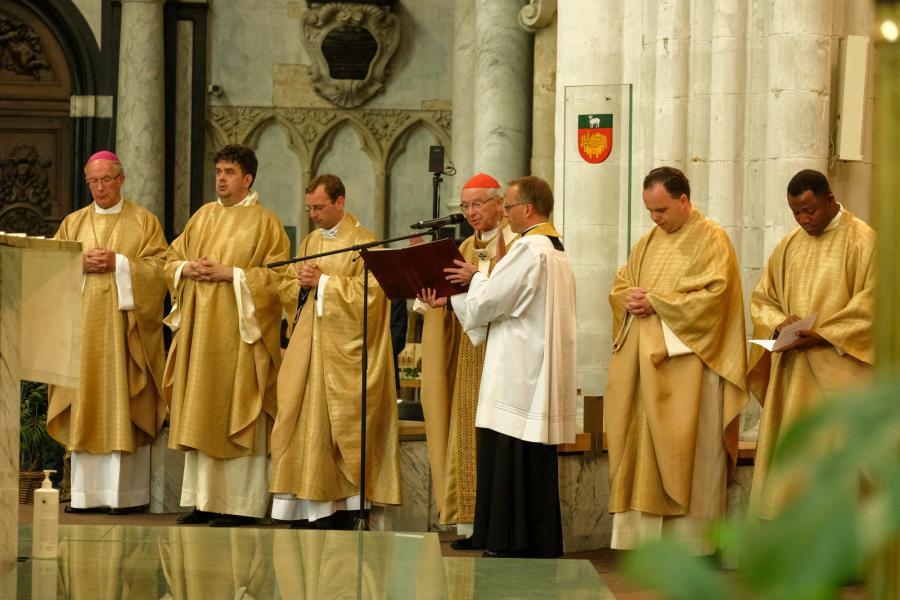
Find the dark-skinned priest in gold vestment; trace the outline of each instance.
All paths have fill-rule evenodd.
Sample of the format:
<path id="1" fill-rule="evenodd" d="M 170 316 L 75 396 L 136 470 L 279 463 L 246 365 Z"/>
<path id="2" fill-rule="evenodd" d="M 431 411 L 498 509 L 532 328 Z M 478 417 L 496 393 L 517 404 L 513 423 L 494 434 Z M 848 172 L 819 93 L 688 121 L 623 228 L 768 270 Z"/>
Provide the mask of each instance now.
<path id="1" fill-rule="evenodd" d="M 165 359 L 162 332 L 162 314 L 166 288 L 163 269 L 167 244 L 158 221 L 151 212 L 121 197 L 125 174 L 117 155 L 103 150 L 91 156 L 85 167 L 85 176 L 95 202 L 65 217 L 55 237 L 83 243 L 82 338 L 81 377 L 78 389 L 50 386 L 47 431 L 71 453 L 71 500 L 66 512 L 108 507 L 111 513 L 138 511 L 150 503 L 150 445 L 163 423 L 165 410 L 162 394 L 162 378 Z"/>
<path id="2" fill-rule="evenodd" d="M 457 318 L 445 307 L 429 308 L 426 303 L 416 299 L 414 310 L 424 314 L 422 341 L 422 376 L 421 393 L 425 422 L 428 452 L 438 516 L 441 524 L 455 524 L 460 535 L 471 537 L 474 519 L 476 490 L 476 441 L 475 418 L 486 344 L 475 347 L 460 326 Z M 459 249 L 464 259 L 487 276 L 518 236 L 511 231 L 503 210 L 503 193 L 499 182 L 488 174 L 478 173 L 464 184 L 460 196 L 460 209 L 475 232 L 461 243 Z M 467 544 L 465 540 L 456 540 L 453 547 Z"/>
<path id="3" fill-rule="evenodd" d="M 288 268 L 280 289 L 282 303 L 294 322 L 278 383 L 278 415 L 272 435 L 272 518 L 292 522 L 292 526 L 325 529 L 352 529 L 360 503 L 361 366 L 363 310 L 363 264 L 352 251 L 295 263 Z M 390 327 L 390 302 L 372 275 L 368 280 L 366 447 L 365 507 L 400 504 L 399 434 Z M 374 241 L 376 237 L 345 209 L 345 187 L 338 177 L 325 173 L 314 178 L 306 188 L 305 207 L 317 228 L 302 241 L 299 256 L 306 256 Z"/>
<path id="4" fill-rule="evenodd" d="M 260 204 L 257 192 L 250 192 L 259 164 L 251 148 L 229 144 L 215 154 L 217 200 L 201 207 L 189 220 L 182 234 L 170 245 L 166 269 L 173 300 L 172 310 L 165 322 L 175 331 L 166 366 L 165 390 L 170 409 L 170 447 L 186 451 L 181 504 L 195 509 L 178 519 L 181 524 L 208 523 L 213 526 L 240 526 L 264 517 L 269 506 L 267 437 L 275 416 L 277 371 L 281 361 L 280 338 L 281 309 L 277 291 L 284 268 L 269 268 L 265 265 L 289 258 L 289 242 L 278 216 Z"/>
<path id="5" fill-rule="evenodd" d="M 684 539 L 698 554 L 713 551 L 705 536 L 706 525 L 724 514 L 727 478 L 737 459 L 739 415 L 747 400 L 745 380 L 746 346 L 740 276 L 734 250 L 725 231 L 691 205 L 689 181 L 680 170 L 660 166 L 644 177 L 643 202 L 656 226 L 634 245 L 627 264 L 619 270 L 610 296 L 614 341 L 604 405 L 609 449 L 611 486 L 609 511 L 613 514 L 612 548 L 628 549 L 668 531 Z"/>
<path id="6" fill-rule="evenodd" d="M 791 424 L 821 403 L 825 395 L 860 386 L 866 382 L 874 363 L 875 261 L 876 235 L 873 229 L 836 202 L 826 177 L 818 171 L 804 170 L 797 173 L 787 185 L 787 202 L 799 226 L 791 232 L 776 246 L 752 295 L 750 310 L 756 339 L 779 338 L 783 327 L 814 314 L 814 326 L 783 334 L 793 336 L 788 345 L 771 353 L 755 345 L 751 348 L 748 380 L 752 392 L 763 405 L 751 492 L 751 513 L 762 518 L 774 518 L 803 484 L 804 473 L 793 471 L 770 475 L 771 460 L 777 443 Z"/>

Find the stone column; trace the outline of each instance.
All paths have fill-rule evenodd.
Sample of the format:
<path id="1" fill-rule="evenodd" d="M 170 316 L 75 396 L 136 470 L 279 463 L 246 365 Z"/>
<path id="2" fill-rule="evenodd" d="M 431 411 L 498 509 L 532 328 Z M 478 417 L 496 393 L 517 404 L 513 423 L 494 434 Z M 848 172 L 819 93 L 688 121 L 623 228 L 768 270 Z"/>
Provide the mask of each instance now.
<path id="1" fill-rule="evenodd" d="M 451 209 L 458 204 L 459 194 L 463 185 L 473 173 L 473 113 L 477 94 L 473 94 L 475 75 L 475 51 L 474 47 L 475 9 L 473 0 L 458 0 L 454 7 L 453 93 L 452 100 L 453 116 L 451 130 L 453 145 L 450 157 L 458 173 L 452 180 L 452 197 L 443 199 L 445 206 Z"/>
<path id="2" fill-rule="evenodd" d="M 555 129 L 554 117 L 556 105 L 556 45 L 557 29 L 556 20 L 557 0 L 530 0 L 529 4 L 522 8 L 519 14 L 519 21 L 525 30 L 534 33 L 533 101 L 532 114 L 532 147 L 530 173 L 546 179 L 553 188 L 554 181 Z"/>
<path id="3" fill-rule="evenodd" d="M 786 205 L 786 186 L 791 177 L 801 169 L 812 168 L 827 174 L 830 130 L 832 32 L 834 7 L 832 3 L 822 3 L 817 0 L 776 0 L 773 4 L 768 39 L 768 57 L 764 172 L 765 176 L 764 256 L 768 256 L 774 246 L 797 225 Z"/>
<path id="4" fill-rule="evenodd" d="M 531 36 L 518 25 L 518 17 L 522 4 L 521 0 L 475 0 L 475 52 L 476 56 L 474 85 L 467 90 L 474 98 L 473 169 L 489 173 L 502 182 L 529 173 L 531 115 L 531 85 L 533 50 Z"/>
<path id="5" fill-rule="evenodd" d="M 627 129 L 621 124 L 614 146 L 623 149 L 601 165 L 590 165 L 578 157 L 572 137 L 577 131 L 567 128 L 566 112 L 595 110 L 596 102 L 580 102 L 577 107 L 566 105 L 566 86 L 593 86 L 623 83 L 623 28 L 627 25 L 625 8 L 622 2 L 594 2 L 589 0 L 573 2 L 558 3 L 557 28 L 566 34 L 558 38 L 556 48 L 555 149 L 555 207 L 553 220 L 565 238 L 566 250 L 575 272 L 577 286 L 577 368 L 578 386 L 585 396 L 601 396 L 606 386 L 608 363 L 611 355 L 612 323 L 607 294 L 621 258 L 627 256 L 628 250 L 620 224 L 627 220 L 626 208 L 627 196 L 621 184 L 623 171 L 627 174 Z M 579 97 L 602 99 L 602 90 L 590 91 L 586 89 L 577 93 Z M 602 44 L 597 41 L 602 30 Z"/>
<path id="6" fill-rule="evenodd" d="M 645 171 L 663 164 L 685 169 L 688 141 L 688 99 L 690 62 L 691 12 L 687 3 L 670 0 L 663 0 L 656 8 L 655 20 L 647 25 L 655 28 L 647 32 L 647 43 L 652 44 L 654 60 L 653 103 L 653 138 L 651 164 L 645 166 Z"/>
<path id="7" fill-rule="evenodd" d="M 125 169 L 126 179 L 123 192 L 128 198 L 152 211 L 163 222 L 165 178 L 165 154 L 164 53 L 163 0 L 122 0 L 116 127 L 116 151 Z"/>

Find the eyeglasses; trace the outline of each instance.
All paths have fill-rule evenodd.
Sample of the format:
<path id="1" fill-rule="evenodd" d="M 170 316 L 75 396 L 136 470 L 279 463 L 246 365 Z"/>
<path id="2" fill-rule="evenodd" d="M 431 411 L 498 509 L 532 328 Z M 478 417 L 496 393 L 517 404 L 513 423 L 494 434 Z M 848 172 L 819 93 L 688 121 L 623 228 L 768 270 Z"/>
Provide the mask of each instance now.
<path id="1" fill-rule="evenodd" d="M 85 181 L 89 187 L 95 187 L 100 184 L 102 184 L 105 186 L 110 184 L 113 180 L 117 179 L 120 175 L 114 176 L 106 176 L 99 178 L 86 178 Z"/>
<path id="2" fill-rule="evenodd" d="M 504 210 L 508 211 L 511 208 L 524 205 L 529 203 L 519 202 L 521 203 L 512 204 L 508 204 L 504 203 Z"/>
<path id="3" fill-rule="evenodd" d="M 318 214 L 325 210 L 326 206 L 324 205 L 315 205 L 311 206 L 305 206 L 304 209 L 307 214 L 309 214 L 314 212 Z"/>
<path id="4" fill-rule="evenodd" d="M 476 211 L 481 209 L 489 203 L 486 201 L 476 201 L 470 204 L 466 204 L 464 203 L 460 204 L 460 209 L 462 212 L 466 212 L 470 210 L 476 210 Z"/>

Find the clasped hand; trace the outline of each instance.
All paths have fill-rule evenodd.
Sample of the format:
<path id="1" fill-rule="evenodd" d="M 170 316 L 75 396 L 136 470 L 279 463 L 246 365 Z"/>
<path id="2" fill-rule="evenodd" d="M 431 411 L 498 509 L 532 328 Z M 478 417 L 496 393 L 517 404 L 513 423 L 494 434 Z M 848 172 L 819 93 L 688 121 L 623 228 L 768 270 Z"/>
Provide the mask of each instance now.
<path id="1" fill-rule="evenodd" d="M 317 288 L 322 272 L 317 265 L 305 262 L 299 266 L 297 277 L 302 287 L 313 289 L 312 288 Z"/>
<path id="2" fill-rule="evenodd" d="M 104 273 L 114 271 L 116 263 L 116 253 L 101 247 L 98 247 L 84 252 L 82 256 L 83 268 L 83 273 L 87 274 L 92 273 Z"/>
<path id="3" fill-rule="evenodd" d="M 231 267 L 213 262 L 204 257 L 203 258 L 187 261 L 182 271 L 182 276 L 196 281 L 207 282 L 233 282 L 233 269 Z"/>
<path id="4" fill-rule="evenodd" d="M 804 329 L 793 332 L 796 339 L 780 349 L 776 350 L 778 352 L 786 352 L 792 350 L 803 350 L 815 347 L 821 345 L 829 345 L 829 342 L 825 339 L 813 329 Z M 780 334 L 783 328 L 791 324 L 800 320 L 799 316 L 793 314 L 775 328 L 775 331 Z"/>
<path id="5" fill-rule="evenodd" d="M 655 313 L 644 288 L 635 287 L 628 290 L 626 301 L 626 307 L 628 312 L 637 317 L 648 317 Z"/>

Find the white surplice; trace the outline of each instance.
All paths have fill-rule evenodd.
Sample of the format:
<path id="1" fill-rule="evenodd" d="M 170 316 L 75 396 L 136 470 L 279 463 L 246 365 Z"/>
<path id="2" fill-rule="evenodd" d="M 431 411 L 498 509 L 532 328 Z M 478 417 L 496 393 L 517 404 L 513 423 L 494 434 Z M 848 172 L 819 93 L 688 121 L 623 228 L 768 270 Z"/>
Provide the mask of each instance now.
<path id="1" fill-rule="evenodd" d="M 574 276 L 566 254 L 554 248 L 549 238 L 543 235 L 526 235 L 515 242 L 507 254 L 497 264 L 489 277 L 477 271 L 473 276 L 467 293 L 454 296 L 450 299 L 460 322 L 475 346 L 485 341 L 490 324 L 490 342 L 487 346 L 476 415 L 476 427 L 485 428 L 528 442 L 558 444 L 574 442 L 576 433 L 575 322 L 575 289 Z"/>

